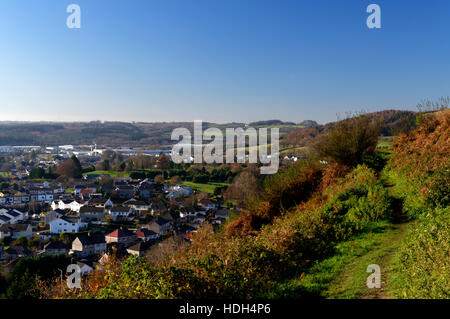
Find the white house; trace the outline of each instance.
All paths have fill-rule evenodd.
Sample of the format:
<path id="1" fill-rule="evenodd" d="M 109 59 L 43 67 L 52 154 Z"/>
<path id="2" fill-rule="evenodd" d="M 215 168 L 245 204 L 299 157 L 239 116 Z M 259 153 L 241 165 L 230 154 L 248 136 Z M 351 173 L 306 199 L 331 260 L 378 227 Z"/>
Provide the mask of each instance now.
<path id="1" fill-rule="evenodd" d="M 61 217 L 56 219 L 50 222 L 50 233 L 55 234 L 59 234 L 63 232 L 75 233 L 80 231 L 80 229 L 84 228 L 85 225 L 81 223 L 81 221 L 79 217 L 71 216 L 63 216 Z"/>
<path id="2" fill-rule="evenodd" d="M 81 207 L 85 205 L 85 203 L 80 201 L 74 200 L 59 200 L 58 205 L 58 207 L 52 203 L 52 209 L 54 210 L 57 208 L 64 210 L 65 209 L 69 209 L 75 212 L 79 212 Z"/>
<path id="3" fill-rule="evenodd" d="M 150 204 L 146 202 L 141 200 L 137 200 L 133 198 L 128 200 L 123 203 L 123 206 L 131 207 L 134 211 L 140 212 L 144 212 L 150 209 L 151 207 L 151 205 Z"/>
<path id="4" fill-rule="evenodd" d="M 180 209 L 180 216 L 181 218 L 194 217 L 199 213 L 199 211 L 192 207 L 188 207 Z"/>
<path id="5" fill-rule="evenodd" d="M 116 207 L 112 207 L 108 209 L 108 214 L 112 216 L 113 217 L 129 217 L 133 212 L 133 211 L 131 207 L 119 206 Z"/>
<path id="6" fill-rule="evenodd" d="M 165 196 L 169 199 L 171 199 L 183 197 L 187 197 L 191 195 L 192 193 L 192 188 L 188 187 L 184 187 L 177 185 L 169 187 L 167 187 L 165 185 L 164 189 L 168 194 Z"/>

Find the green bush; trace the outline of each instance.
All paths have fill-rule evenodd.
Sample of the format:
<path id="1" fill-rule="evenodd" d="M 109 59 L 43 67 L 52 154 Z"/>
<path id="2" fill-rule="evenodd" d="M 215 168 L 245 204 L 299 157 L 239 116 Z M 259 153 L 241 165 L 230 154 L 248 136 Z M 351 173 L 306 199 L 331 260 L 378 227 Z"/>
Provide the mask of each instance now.
<path id="1" fill-rule="evenodd" d="M 323 158 L 337 163 L 351 167 L 361 164 L 365 156 L 374 154 L 378 142 L 378 138 L 380 131 L 380 125 L 370 117 L 364 114 L 360 115 L 356 114 L 355 116 L 347 118 L 341 121 L 337 122 L 333 129 L 323 138 L 317 143 L 316 148 L 318 155 Z"/>
<path id="2" fill-rule="evenodd" d="M 407 237 L 402 244 L 401 250 L 396 257 L 397 277 L 394 278 L 392 285 L 396 298 L 410 298 L 414 299 L 421 298 L 450 298 L 450 287 L 449 283 L 450 273 L 450 259 L 449 255 L 450 247 L 450 207 L 443 209 L 436 209 L 427 213 L 422 215 L 412 227 L 408 231 Z"/>

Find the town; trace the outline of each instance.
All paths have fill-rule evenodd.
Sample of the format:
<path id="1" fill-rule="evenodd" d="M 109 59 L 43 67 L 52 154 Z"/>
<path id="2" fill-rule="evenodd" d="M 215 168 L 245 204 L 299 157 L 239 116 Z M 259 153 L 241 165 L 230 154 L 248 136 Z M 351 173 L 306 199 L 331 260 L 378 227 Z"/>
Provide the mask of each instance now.
<path id="1" fill-rule="evenodd" d="M 193 235 L 201 225 L 209 224 L 216 230 L 228 218 L 234 209 L 233 203 L 224 201 L 221 192 L 226 184 L 226 177 L 229 181 L 236 175 L 229 171 L 213 183 L 207 186 L 220 185 L 207 192 L 195 188 L 196 183 L 208 175 L 203 167 L 203 174 L 194 175 L 190 182 L 194 187 L 183 185 L 183 180 L 187 180 L 186 170 L 191 164 L 175 164 L 170 161 L 167 151 L 142 151 L 99 149 L 95 146 L 79 146 L 66 145 L 55 147 L 0 147 L 0 262 L 2 273 L 12 272 L 16 263 L 22 258 L 30 257 L 66 255 L 81 268 L 81 274 L 86 275 L 102 267 L 102 263 L 111 254 L 118 256 L 134 255 L 139 257 L 156 258 L 158 247 L 168 242 L 179 247 L 191 244 Z M 115 164 L 119 171 L 113 171 Z"/>

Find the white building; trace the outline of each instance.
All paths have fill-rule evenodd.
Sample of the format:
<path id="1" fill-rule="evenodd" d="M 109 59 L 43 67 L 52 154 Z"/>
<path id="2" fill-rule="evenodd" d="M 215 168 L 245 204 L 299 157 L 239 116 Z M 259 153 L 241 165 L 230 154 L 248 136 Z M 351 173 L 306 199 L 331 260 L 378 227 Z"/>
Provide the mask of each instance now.
<path id="1" fill-rule="evenodd" d="M 113 217 L 128 217 L 133 213 L 133 209 L 130 207 L 122 206 L 118 206 L 116 207 L 112 207 L 108 209 L 108 214 L 112 216 Z"/>
<path id="2" fill-rule="evenodd" d="M 51 205 L 51 206 L 53 210 L 57 209 L 58 208 L 62 210 L 67 209 L 69 209 L 75 212 L 79 212 L 81 207 L 82 207 L 86 204 L 82 202 L 74 200 L 59 200 L 59 202 L 57 204 L 54 200 Z"/>
<path id="3" fill-rule="evenodd" d="M 78 217 L 67 216 L 63 216 L 61 217 L 56 219 L 50 222 L 50 233 L 55 234 L 59 234 L 63 232 L 75 233 L 80 231 L 80 230 L 84 228 L 85 224 L 81 222 L 80 218 Z"/>

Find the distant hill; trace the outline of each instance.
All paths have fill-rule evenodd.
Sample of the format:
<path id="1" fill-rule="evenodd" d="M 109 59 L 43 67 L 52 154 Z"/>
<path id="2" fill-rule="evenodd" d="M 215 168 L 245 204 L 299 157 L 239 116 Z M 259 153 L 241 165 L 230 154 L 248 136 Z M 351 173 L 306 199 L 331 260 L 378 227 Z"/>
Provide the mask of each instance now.
<path id="1" fill-rule="evenodd" d="M 182 127 L 193 131 L 193 122 L 155 122 L 151 123 L 141 122 L 106 122 L 94 121 L 92 122 L 76 122 L 66 123 L 44 122 L 0 122 L 0 145 L 36 145 L 43 146 L 71 144 L 76 145 L 90 145 L 95 143 L 112 147 L 122 146 L 139 147 L 158 149 L 162 147 L 172 145 L 171 134 L 174 129 Z M 293 122 L 285 122 L 278 120 L 268 120 L 249 123 L 250 127 L 280 127 L 280 135 L 284 145 L 302 146 L 307 144 L 318 135 L 326 132 L 333 127 L 334 123 L 319 125 L 316 121 L 308 120 L 297 124 Z M 382 135 L 395 135 L 397 131 L 405 130 L 412 126 L 415 113 L 407 111 L 383 111 L 370 114 L 383 122 Z M 204 129 L 211 127 L 216 127 L 220 129 L 244 127 L 245 123 L 235 123 L 219 124 L 204 122 Z"/>
<path id="2" fill-rule="evenodd" d="M 407 132 L 415 127 L 415 118 L 418 113 L 410 111 L 388 110 L 384 111 L 376 112 L 367 114 L 374 119 L 372 120 L 380 121 L 381 125 L 381 130 L 380 134 L 383 136 L 389 136 L 396 135 L 401 132 Z M 290 132 L 282 137 L 281 144 L 286 147 L 302 147 L 310 144 L 318 138 L 332 129 L 337 122 L 333 122 L 322 125 L 318 125 L 315 121 L 310 121 L 315 123 L 316 125 L 298 129 L 294 131 Z"/>
<path id="3" fill-rule="evenodd" d="M 288 125 L 297 125 L 293 122 L 284 122 L 280 120 L 267 120 L 263 121 L 258 121 L 249 123 L 249 126 L 268 126 L 281 125 L 279 126 Z"/>
<path id="4" fill-rule="evenodd" d="M 300 122 L 298 125 L 306 127 L 306 128 L 315 127 L 319 126 L 319 125 L 316 121 L 310 120 L 307 120 Z"/>

